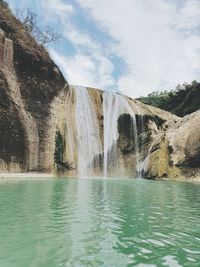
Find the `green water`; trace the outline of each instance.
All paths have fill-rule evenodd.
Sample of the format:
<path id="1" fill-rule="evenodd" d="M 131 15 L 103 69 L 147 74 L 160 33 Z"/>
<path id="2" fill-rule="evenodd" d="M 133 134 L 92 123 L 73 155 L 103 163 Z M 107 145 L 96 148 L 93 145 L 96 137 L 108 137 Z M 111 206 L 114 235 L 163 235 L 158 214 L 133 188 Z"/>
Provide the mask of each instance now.
<path id="1" fill-rule="evenodd" d="M 135 266 L 200 266 L 200 185 L 187 183 L 169 182 L 156 182 L 143 180 L 85 179 L 60 180 L 4 182 L 0 182 L 0 267 L 23 267 L 98 266 L 112 267 Z"/>

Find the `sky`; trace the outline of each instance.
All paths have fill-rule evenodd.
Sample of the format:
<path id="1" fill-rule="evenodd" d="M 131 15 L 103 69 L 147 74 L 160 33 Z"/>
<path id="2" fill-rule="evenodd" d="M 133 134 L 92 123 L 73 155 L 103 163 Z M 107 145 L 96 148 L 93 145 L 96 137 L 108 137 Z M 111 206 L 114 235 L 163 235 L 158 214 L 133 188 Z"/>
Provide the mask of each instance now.
<path id="1" fill-rule="evenodd" d="M 63 38 L 59 42 L 50 44 L 47 48 L 52 58 L 59 67 L 70 84 L 85 86 L 120 92 L 132 97 L 144 96 L 153 91 L 173 90 L 177 85 L 195 80 L 200 81 L 200 0 L 7 0 L 12 10 L 29 8 L 39 16 L 41 26 L 47 24 L 62 34 Z"/>

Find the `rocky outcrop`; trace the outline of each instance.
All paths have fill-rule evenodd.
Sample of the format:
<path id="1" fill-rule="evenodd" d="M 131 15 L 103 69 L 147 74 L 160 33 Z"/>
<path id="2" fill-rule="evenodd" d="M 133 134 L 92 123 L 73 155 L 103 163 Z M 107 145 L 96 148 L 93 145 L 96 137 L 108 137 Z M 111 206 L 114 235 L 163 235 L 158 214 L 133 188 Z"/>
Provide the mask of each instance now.
<path id="1" fill-rule="evenodd" d="M 150 152 L 149 156 L 148 165 L 146 168 L 146 178 L 161 178 L 165 177 L 171 179 L 200 179 L 200 111 L 198 111 L 193 113 L 175 121 L 168 126 L 166 123 L 167 129 L 161 133 L 161 138 L 155 143 Z"/>

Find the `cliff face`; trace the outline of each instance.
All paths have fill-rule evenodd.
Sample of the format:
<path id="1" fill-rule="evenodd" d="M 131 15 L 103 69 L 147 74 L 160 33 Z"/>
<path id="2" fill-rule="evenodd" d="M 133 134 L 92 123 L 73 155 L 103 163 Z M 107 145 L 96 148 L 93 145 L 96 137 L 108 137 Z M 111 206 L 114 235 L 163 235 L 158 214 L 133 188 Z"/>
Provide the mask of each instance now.
<path id="1" fill-rule="evenodd" d="M 38 45 L 33 38 L 26 33 L 23 27 L 17 19 L 15 19 L 7 8 L 1 7 L 0 12 L 0 141 L 0 167 L 1 171 L 29 171 L 33 170 L 46 171 L 51 171 L 53 162 L 54 141 L 50 133 L 55 130 L 56 124 L 56 107 L 53 103 L 61 102 L 67 90 L 68 86 L 57 66 L 53 62 L 43 47 Z"/>
<path id="2" fill-rule="evenodd" d="M 146 168 L 146 178 L 153 178 L 164 177 L 172 179 L 199 179 L 200 175 L 200 111 L 197 111 L 178 120 L 174 122 L 171 122 L 169 126 L 166 130 L 162 132 L 160 137 L 153 145 L 149 153 L 149 157 L 148 162 Z"/>
<path id="3" fill-rule="evenodd" d="M 62 112 L 67 115 L 61 120 L 57 128 L 62 139 L 58 143 L 58 160 L 57 164 L 58 172 L 64 173 L 68 176 L 74 175 L 85 176 L 94 176 L 99 175 L 119 177 L 144 177 L 146 170 L 143 165 L 148 153 L 149 149 L 156 139 L 161 138 L 162 134 L 165 130 L 165 126 L 180 119 L 168 112 L 160 110 L 156 108 L 145 105 L 138 101 L 116 93 L 110 92 L 106 92 L 96 89 L 77 86 L 70 86 L 66 96 L 64 108 Z"/>

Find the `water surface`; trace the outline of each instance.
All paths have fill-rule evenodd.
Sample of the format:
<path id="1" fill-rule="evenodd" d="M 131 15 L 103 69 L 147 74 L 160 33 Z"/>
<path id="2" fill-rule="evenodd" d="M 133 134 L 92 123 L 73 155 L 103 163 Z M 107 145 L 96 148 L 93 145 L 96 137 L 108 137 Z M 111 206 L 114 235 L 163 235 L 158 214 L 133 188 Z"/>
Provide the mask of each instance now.
<path id="1" fill-rule="evenodd" d="M 200 185 L 187 183 L 151 181 L 143 180 L 97 179 L 62 179 L 64 180 L 28 181 L 6 182 L 1 181 L 0 186 L 0 267 L 47 267 L 70 266 L 80 267 L 89 266 L 121 267 L 126 266 L 187 266 L 191 267 L 200 265 Z"/>

